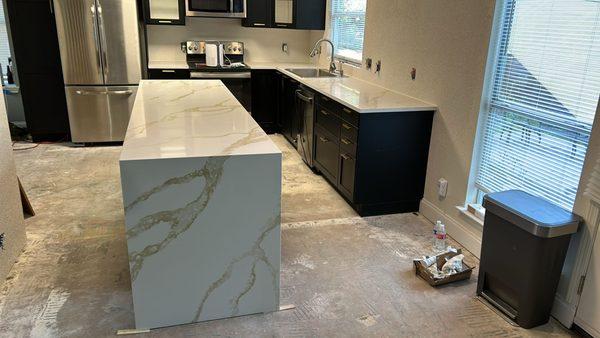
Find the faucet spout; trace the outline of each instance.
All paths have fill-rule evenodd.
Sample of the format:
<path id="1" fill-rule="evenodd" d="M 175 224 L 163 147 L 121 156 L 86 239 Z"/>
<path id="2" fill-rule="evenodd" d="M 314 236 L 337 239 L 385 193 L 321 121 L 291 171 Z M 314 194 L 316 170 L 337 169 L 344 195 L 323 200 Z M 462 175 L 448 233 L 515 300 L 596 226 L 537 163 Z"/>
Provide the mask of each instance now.
<path id="1" fill-rule="evenodd" d="M 311 52 L 310 53 L 310 57 L 313 57 L 321 53 L 320 50 L 320 46 L 322 42 L 326 42 L 330 44 L 332 50 L 331 59 L 329 67 L 329 71 L 333 73 L 334 72 L 336 71 L 336 67 L 334 62 L 335 48 L 333 43 L 331 40 L 324 38 L 317 40 Z"/>

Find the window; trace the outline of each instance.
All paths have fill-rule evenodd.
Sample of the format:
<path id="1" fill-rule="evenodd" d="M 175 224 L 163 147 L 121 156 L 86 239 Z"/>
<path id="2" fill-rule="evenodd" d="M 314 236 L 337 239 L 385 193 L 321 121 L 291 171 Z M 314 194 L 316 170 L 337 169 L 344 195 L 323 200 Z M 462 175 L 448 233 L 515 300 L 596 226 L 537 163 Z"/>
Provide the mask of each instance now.
<path id="1" fill-rule="evenodd" d="M 366 0 L 332 0 L 332 16 L 331 18 L 332 40 L 336 48 L 334 57 L 356 63 L 361 63 L 364 37 L 365 22 Z"/>
<path id="2" fill-rule="evenodd" d="M 488 76 L 490 92 L 484 95 L 484 119 L 479 164 L 475 185 L 483 192 L 491 192 L 513 189 L 520 189 L 549 200 L 569 210 L 573 207 L 600 91 L 600 2 L 596 0 L 504 0 L 502 18 L 493 74 Z"/>
<path id="3" fill-rule="evenodd" d="M 10 53 L 8 36 L 4 13 L 4 7 L 3 1 L 0 1 L 0 64 L 2 69 L 0 69 L 0 74 L 6 76 L 6 68 L 8 64 L 8 58 L 11 57 Z"/>

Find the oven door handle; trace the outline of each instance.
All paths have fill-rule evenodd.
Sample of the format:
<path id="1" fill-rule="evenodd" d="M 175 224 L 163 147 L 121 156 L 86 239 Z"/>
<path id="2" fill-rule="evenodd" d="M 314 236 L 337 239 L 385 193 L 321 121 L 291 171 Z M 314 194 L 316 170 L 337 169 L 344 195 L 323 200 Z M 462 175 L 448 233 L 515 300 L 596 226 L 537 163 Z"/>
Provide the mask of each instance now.
<path id="1" fill-rule="evenodd" d="M 192 71 L 190 74 L 190 78 L 195 79 L 244 79 L 251 78 L 251 72 L 196 72 Z"/>

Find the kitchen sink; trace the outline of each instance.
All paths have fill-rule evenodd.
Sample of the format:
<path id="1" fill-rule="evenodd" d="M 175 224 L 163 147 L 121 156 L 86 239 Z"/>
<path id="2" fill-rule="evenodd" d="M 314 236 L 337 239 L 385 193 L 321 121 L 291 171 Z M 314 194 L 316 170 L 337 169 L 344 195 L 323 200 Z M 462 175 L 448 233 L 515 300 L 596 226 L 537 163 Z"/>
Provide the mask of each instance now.
<path id="1" fill-rule="evenodd" d="M 330 77 L 340 77 L 338 74 L 332 73 L 328 71 L 323 69 L 307 68 L 298 68 L 296 69 L 285 69 L 288 71 L 294 74 L 304 78 L 309 78 Z"/>

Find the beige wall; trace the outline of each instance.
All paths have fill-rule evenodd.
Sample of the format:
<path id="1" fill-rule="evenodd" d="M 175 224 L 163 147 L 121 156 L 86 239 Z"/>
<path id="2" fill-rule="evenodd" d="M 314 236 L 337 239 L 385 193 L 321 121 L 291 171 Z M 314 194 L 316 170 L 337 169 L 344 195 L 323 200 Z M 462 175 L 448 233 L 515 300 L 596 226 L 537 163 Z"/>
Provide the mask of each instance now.
<path id="1" fill-rule="evenodd" d="M 150 61 L 185 61 L 185 55 L 180 50 L 180 42 L 192 39 L 205 40 L 228 40 L 241 41 L 245 43 L 247 61 L 259 62 L 266 61 L 289 62 L 309 62 L 308 55 L 310 51 L 309 41 L 311 32 L 300 30 L 272 29 L 242 27 L 239 19 L 193 18 L 187 18 L 186 26 L 148 26 L 148 52 Z M 288 43 L 289 53 L 282 52 L 281 47 L 282 42 Z"/>
<path id="2" fill-rule="evenodd" d="M 25 242 L 25 231 L 23 215 L 16 173 L 16 169 L 13 157 L 13 152 L 3 94 L 0 91 L 0 201 L 0 234 L 4 234 L 4 250 L 0 249 L 0 283 L 4 280 L 16 259 L 20 254 Z"/>
<path id="3" fill-rule="evenodd" d="M 425 191 L 425 198 L 437 211 L 436 218 L 453 218 L 461 220 L 475 238 L 480 237 L 481 228 L 461 215 L 455 207 L 465 203 L 478 118 L 490 36 L 493 19 L 495 0 L 456 0 L 450 1 L 428 0 L 408 0 L 398 1 L 368 0 L 364 52 L 364 56 L 383 61 L 381 75 L 362 69 L 344 68 L 352 75 L 437 105 L 439 109 L 434 118 Z M 442 199 L 437 198 L 437 180 L 443 177 L 449 181 L 447 198 Z M 413 67 L 417 69 L 417 78 L 413 81 L 408 74 Z M 312 33 L 312 41 L 320 37 L 318 33 Z"/>

